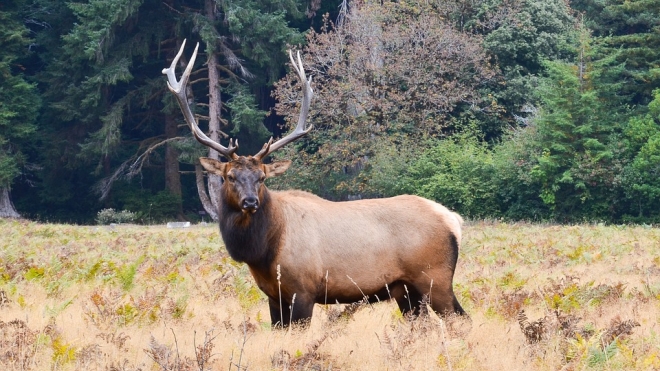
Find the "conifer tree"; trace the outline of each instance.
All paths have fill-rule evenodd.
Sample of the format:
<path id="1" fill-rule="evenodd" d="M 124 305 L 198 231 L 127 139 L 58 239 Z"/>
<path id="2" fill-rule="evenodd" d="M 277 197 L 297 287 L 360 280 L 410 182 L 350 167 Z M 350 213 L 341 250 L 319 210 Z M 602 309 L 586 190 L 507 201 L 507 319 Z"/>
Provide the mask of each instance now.
<path id="1" fill-rule="evenodd" d="M 290 15 L 302 16 L 297 2 L 277 0 L 234 3 L 211 0 L 200 0 L 191 2 L 146 0 L 91 0 L 73 3 L 60 0 L 38 0 L 57 2 L 68 7 L 75 21 L 70 29 L 62 31 L 61 44 L 53 46 L 47 71 L 41 76 L 49 103 L 49 125 L 62 145 L 58 150 L 60 163 L 48 168 L 58 172 L 58 177 L 45 174 L 43 180 L 59 186 L 59 179 L 86 177 L 96 182 L 94 188 L 108 206 L 146 210 L 154 204 L 171 204 L 175 213 L 181 218 L 183 190 L 180 175 L 183 170 L 191 170 L 192 159 L 200 156 L 201 147 L 191 153 L 190 132 L 182 129 L 180 112 L 168 93 L 161 70 L 169 64 L 184 38 L 202 42 L 202 63 L 195 68 L 192 96 L 196 112 L 202 123 L 209 122 L 212 135 L 245 135 L 241 148 L 250 149 L 250 139 L 260 143 L 268 134 L 262 123 L 265 112 L 258 111 L 252 91 L 240 86 L 249 83 L 264 84 L 275 79 L 282 71 L 286 45 L 300 42 L 299 32 L 288 25 Z M 79 191 L 60 194 L 59 204 L 85 193 Z M 89 189 L 89 180 L 75 183 Z M 131 182 L 137 175 L 140 182 Z"/>
<path id="2" fill-rule="evenodd" d="M 540 196 L 544 203 L 550 207 L 554 218 L 565 220 L 579 220 L 590 215 L 611 215 L 609 208 L 615 195 L 614 151 L 609 145 L 610 137 L 616 130 L 618 118 L 608 101 L 601 99 L 611 87 L 599 80 L 603 73 L 602 61 L 591 61 L 591 48 L 592 40 L 588 30 L 582 28 L 579 37 L 579 45 L 574 62 L 546 61 L 546 76 L 542 81 L 539 93 L 540 98 L 543 103 L 540 113 L 534 120 L 532 129 L 537 132 L 535 165 L 531 168 L 530 174 L 540 185 Z"/>
<path id="3" fill-rule="evenodd" d="M 22 67 L 19 61 L 26 56 L 30 42 L 27 29 L 22 22 L 21 14 L 24 10 L 25 2 L 20 0 L 3 1 L 0 7 L 0 65 L 0 78 L 3 82 L 0 88 L 0 217 L 20 217 L 9 196 L 9 192 L 15 179 L 21 174 L 23 164 L 27 161 L 21 147 L 29 141 L 35 130 L 35 123 L 40 103 L 40 99 L 33 84 L 29 83 L 21 73 Z"/>

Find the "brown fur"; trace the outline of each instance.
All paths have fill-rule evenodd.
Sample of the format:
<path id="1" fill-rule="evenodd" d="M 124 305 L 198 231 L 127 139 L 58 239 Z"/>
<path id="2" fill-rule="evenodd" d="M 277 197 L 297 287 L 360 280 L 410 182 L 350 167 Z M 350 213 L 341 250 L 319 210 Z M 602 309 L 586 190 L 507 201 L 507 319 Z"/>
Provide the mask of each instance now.
<path id="1" fill-rule="evenodd" d="M 370 301 L 395 299 L 403 312 L 419 313 L 422 296 L 428 294 L 431 307 L 441 315 L 449 312 L 464 313 L 453 293 L 452 283 L 461 237 L 462 218 L 441 205 L 419 197 L 406 195 L 390 198 L 340 202 L 331 202 L 306 192 L 298 191 L 270 192 L 263 183 L 263 178 L 281 174 L 289 167 L 289 162 L 264 163 L 251 157 L 240 157 L 231 162 L 223 163 L 208 159 L 200 159 L 206 170 L 224 177 L 225 181 L 220 192 L 220 229 L 227 248 L 232 258 L 247 263 L 259 287 L 270 299 L 272 325 L 288 325 L 290 320 L 305 321 L 311 318 L 314 303 L 348 303 L 366 299 Z M 243 207 L 252 195 L 258 198 L 258 206 Z M 281 276 L 278 281 L 278 267 Z"/>

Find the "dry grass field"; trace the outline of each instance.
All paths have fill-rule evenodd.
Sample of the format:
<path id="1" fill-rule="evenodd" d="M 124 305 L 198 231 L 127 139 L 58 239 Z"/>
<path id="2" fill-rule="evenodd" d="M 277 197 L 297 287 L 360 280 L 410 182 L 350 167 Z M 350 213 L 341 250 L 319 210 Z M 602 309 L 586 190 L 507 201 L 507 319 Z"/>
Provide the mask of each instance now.
<path id="1" fill-rule="evenodd" d="M 455 279 L 455 292 L 471 318 L 439 318 L 432 314 L 413 319 L 403 319 L 395 303 L 385 302 L 369 305 L 317 305 L 311 325 L 306 329 L 271 330 L 266 299 L 255 286 L 247 268 L 228 259 L 215 225 L 170 230 L 162 226 L 137 226 L 93 227 L 41 224 L 26 221 L 0 220 L 0 367 L 4 370 L 462 370 L 660 370 L 660 229 L 638 226 L 611 226 L 589 225 L 567 226 L 521 224 L 467 223 Z"/>

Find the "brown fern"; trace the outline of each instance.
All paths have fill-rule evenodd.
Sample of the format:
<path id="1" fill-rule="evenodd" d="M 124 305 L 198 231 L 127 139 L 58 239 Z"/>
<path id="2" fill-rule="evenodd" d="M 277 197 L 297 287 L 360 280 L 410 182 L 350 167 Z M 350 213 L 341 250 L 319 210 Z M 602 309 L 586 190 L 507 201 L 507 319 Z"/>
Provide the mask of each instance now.
<path id="1" fill-rule="evenodd" d="M 601 337 L 601 347 L 605 348 L 609 344 L 616 339 L 631 335 L 634 328 L 640 326 L 639 322 L 632 320 L 628 320 L 622 321 L 619 316 L 618 316 L 611 320 L 610 327 L 605 331 Z"/>
<path id="2" fill-rule="evenodd" d="M 519 312 L 517 317 L 519 325 L 528 343 L 531 344 L 538 343 L 547 336 L 547 317 L 543 317 L 535 321 L 530 323 L 523 309 Z"/>
<path id="3" fill-rule="evenodd" d="M 359 310 L 365 306 L 365 301 L 360 301 L 358 302 L 352 303 L 345 306 L 341 309 L 337 306 L 329 310 L 327 316 L 329 322 L 333 323 L 337 321 L 342 318 L 347 320 L 352 318 Z"/>

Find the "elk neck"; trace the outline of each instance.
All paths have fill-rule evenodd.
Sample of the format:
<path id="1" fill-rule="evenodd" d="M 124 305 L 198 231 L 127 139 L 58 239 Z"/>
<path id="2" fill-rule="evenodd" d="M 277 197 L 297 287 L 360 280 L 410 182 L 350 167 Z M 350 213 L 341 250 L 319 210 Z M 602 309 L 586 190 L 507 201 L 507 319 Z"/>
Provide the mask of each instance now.
<path id="1" fill-rule="evenodd" d="M 283 227 L 269 191 L 264 187 L 259 209 L 253 213 L 247 213 L 230 205 L 225 198 L 221 196 L 219 221 L 221 234 L 230 257 L 239 262 L 244 262 L 252 267 L 260 269 L 269 269 L 278 254 Z"/>

